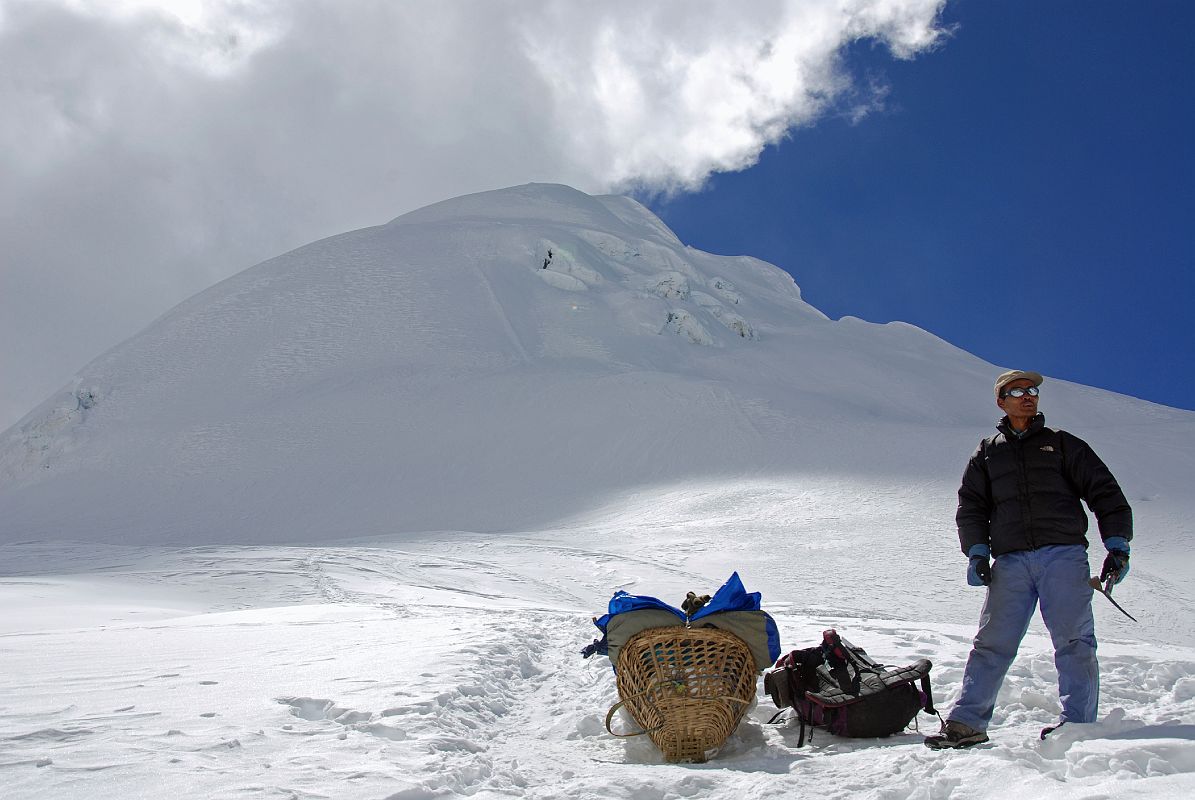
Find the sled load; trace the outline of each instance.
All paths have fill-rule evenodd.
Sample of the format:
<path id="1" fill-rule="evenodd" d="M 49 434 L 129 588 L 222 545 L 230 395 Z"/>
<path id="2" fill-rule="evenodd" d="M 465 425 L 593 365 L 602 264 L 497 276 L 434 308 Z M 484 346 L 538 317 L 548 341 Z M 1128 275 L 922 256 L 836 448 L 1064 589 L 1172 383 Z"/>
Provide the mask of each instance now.
<path id="1" fill-rule="evenodd" d="M 594 654 L 608 655 L 615 670 L 619 700 L 606 715 L 606 729 L 616 736 L 648 735 L 670 762 L 704 762 L 722 746 L 754 702 L 758 673 L 772 665 L 780 653 L 779 634 L 772 617 L 760 609 L 760 594 L 746 592 L 736 571 L 712 597 L 690 594 L 680 610 L 653 597 L 617 592 L 610 601 L 608 613 L 593 622 L 605 634 L 582 652 L 587 657 Z M 617 734 L 611 725 L 618 708 L 624 708 L 641 730 Z"/>
<path id="2" fill-rule="evenodd" d="M 872 660 L 865 651 L 840 637 L 835 629 L 824 630 L 822 645 L 792 651 L 778 660 L 775 668 L 765 675 L 764 688 L 780 711 L 772 720 L 778 719 L 788 707 L 794 709 L 801 727 L 798 748 L 804 744 L 806 728 L 822 728 L 836 735 L 855 738 L 883 737 L 900 732 L 922 711 L 936 715 L 929 678 L 932 663 L 924 658 L 904 668 L 887 667 Z"/>

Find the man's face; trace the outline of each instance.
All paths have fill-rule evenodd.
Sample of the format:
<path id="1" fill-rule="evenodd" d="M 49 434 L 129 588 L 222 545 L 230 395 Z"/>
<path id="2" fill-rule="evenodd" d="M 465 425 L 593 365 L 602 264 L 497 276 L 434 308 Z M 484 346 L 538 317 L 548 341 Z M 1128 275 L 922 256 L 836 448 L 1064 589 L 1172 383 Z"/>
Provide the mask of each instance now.
<path id="1" fill-rule="evenodd" d="M 1037 414 L 1038 397 L 1024 394 L 1020 397 L 1005 396 L 997 399 L 997 405 L 1007 414 L 1011 417 L 1033 417 Z M 1004 386 L 1000 394 L 1006 394 L 1009 390 L 1017 388 L 1028 388 L 1035 385 L 1030 379 L 1017 379 Z"/>

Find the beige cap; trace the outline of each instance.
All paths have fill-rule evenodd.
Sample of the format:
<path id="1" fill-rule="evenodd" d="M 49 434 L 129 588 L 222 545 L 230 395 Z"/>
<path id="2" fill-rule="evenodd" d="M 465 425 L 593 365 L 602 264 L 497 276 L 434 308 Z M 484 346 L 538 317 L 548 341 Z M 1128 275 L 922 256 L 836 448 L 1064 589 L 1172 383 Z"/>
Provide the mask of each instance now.
<path id="1" fill-rule="evenodd" d="M 994 387 L 995 396 L 999 400 L 1001 389 L 1006 385 L 1016 380 L 1023 379 L 1030 380 L 1035 386 L 1039 386 L 1043 383 L 1044 379 L 1040 373 L 1032 371 L 1012 370 L 1003 373 L 996 379 Z"/>

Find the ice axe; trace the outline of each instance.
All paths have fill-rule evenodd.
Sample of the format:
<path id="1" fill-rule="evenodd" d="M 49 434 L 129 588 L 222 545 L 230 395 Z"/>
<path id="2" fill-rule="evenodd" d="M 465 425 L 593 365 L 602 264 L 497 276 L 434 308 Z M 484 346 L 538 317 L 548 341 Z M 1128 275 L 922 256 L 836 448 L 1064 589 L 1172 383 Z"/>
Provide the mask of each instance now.
<path id="1" fill-rule="evenodd" d="M 1139 622 L 1115 600 L 1111 597 L 1111 592 L 1115 579 L 1115 574 L 1109 578 L 1106 584 L 1101 584 L 1100 579 L 1094 576 L 1090 578 L 1089 583 L 1091 587 L 1105 596 L 1113 606 L 1132 621 Z"/>

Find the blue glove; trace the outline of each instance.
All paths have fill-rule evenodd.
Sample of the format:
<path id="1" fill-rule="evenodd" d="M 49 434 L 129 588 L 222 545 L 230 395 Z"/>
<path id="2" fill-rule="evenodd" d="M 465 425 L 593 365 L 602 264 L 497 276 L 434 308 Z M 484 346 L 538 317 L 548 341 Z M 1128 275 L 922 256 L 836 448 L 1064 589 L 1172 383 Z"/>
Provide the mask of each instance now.
<path id="1" fill-rule="evenodd" d="M 1104 539 L 1104 544 L 1108 552 L 1103 564 L 1099 579 L 1101 583 L 1107 583 L 1110 579 L 1113 585 L 1117 585 L 1127 576 L 1129 569 L 1130 546 L 1126 538 L 1115 536 Z"/>
<path id="2" fill-rule="evenodd" d="M 967 583 L 972 586 L 988 586 L 991 581 L 991 570 L 989 561 L 990 553 L 990 547 L 985 544 L 974 544 L 968 551 L 969 562 L 967 574 Z"/>

